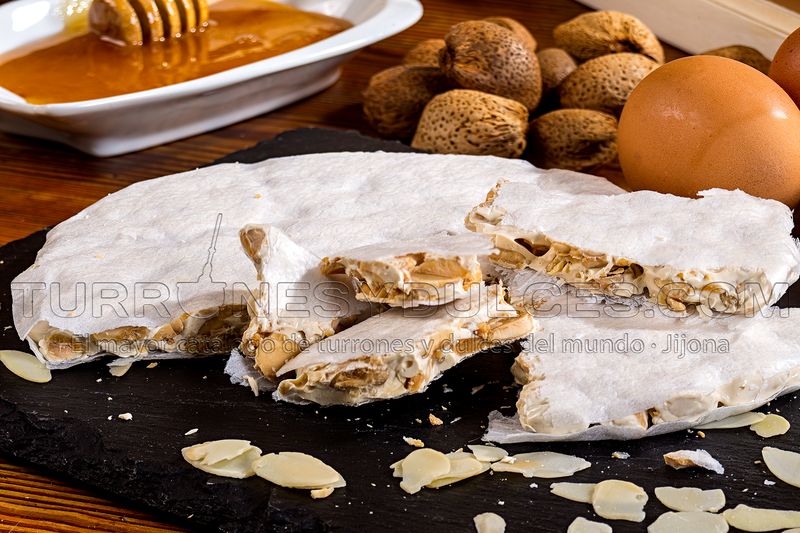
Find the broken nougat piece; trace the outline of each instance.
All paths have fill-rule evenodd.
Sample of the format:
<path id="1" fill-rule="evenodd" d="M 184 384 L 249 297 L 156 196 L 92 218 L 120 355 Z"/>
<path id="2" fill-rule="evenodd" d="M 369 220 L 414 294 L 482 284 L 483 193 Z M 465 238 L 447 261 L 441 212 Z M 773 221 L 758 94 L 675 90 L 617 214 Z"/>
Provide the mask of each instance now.
<path id="1" fill-rule="evenodd" d="M 481 270 L 477 256 L 490 254 L 495 251 L 489 238 L 481 235 L 467 233 L 459 235 L 390 242 L 365 246 L 342 252 L 322 260 L 319 267 L 324 274 L 345 274 L 351 277 L 356 288 L 356 298 L 365 301 L 384 304 L 394 307 L 412 307 L 420 305 L 440 305 L 466 296 L 471 284 L 481 282 Z"/>
<path id="2" fill-rule="evenodd" d="M 290 240 L 283 232 L 272 226 L 249 224 L 239 231 L 242 247 L 256 268 L 260 286 L 247 305 L 252 320 L 244 333 L 241 347 L 242 353 L 255 359 L 255 367 L 268 379 L 275 380 L 277 371 L 304 348 L 338 331 L 364 305 L 356 303 L 350 283 L 340 280 L 327 279 L 318 271 L 319 258 Z"/>
<path id="3" fill-rule="evenodd" d="M 88 332 L 80 332 L 85 326 L 86 302 L 78 303 L 80 290 L 86 298 L 85 281 L 76 282 L 75 291 L 75 309 L 60 318 L 73 317 L 76 321 L 68 330 L 51 325 L 50 320 L 40 320 L 26 333 L 29 344 L 38 358 L 50 368 L 65 368 L 107 353 L 126 358 L 153 356 L 163 357 L 167 354 L 194 355 L 210 355 L 229 352 L 234 347 L 247 323 L 247 315 L 244 306 L 226 302 L 224 282 L 214 281 L 211 276 L 212 263 L 221 226 L 222 215 L 218 214 L 206 260 L 199 277 L 176 281 L 173 293 L 167 283 L 134 282 L 134 313 L 132 318 L 124 305 L 129 290 L 123 282 L 94 282 L 92 290 L 92 316 L 98 302 L 114 302 L 99 305 L 99 318 Z M 113 317 L 103 317 L 102 309 L 108 305 L 114 310 Z M 56 238 L 47 241 L 57 250 L 65 243 Z M 96 254 L 95 259 L 105 261 L 105 255 Z M 66 245 L 72 247 L 72 241 L 67 237 Z M 102 327 L 97 324 L 116 325 L 116 327 Z M 54 282 L 53 287 L 59 287 L 61 282 Z M 35 265 L 28 270 L 34 270 L 40 266 Z M 57 308 L 61 306 L 59 295 Z M 148 311 L 157 311 L 148 316 Z"/>
<path id="4" fill-rule="evenodd" d="M 539 309 L 531 312 L 543 329 L 526 342 L 512 369 L 516 382 L 523 386 L 517 404 L 519 416 L 516 427 L 490 423 L 486 439 L 500 443 L 527 440 L 561 440 L 628 439 L 684 429 L 755 408 L 782 392 L 794 390 L 800 382 L 800 339 L 787 333 L 800 326 L 800 313 L 769 308 L 771 315 L 754 320 L 743 317 L 717 317 L 704 325 L 702 333 L 679 317 L 670 317 L 657 313 L 649 317 L 645 311 L 654 307 L 613 306 L 597 295 L 579 293 L 567 285 L 538 287 L 532 282 L 528 295 L 542 300 Z M 508 288 L 512 305 L 520 305 L 514 295 L 526 293 L 525 285 L 511 278 Z M 752 323 L 746 328 L 732 329 L 727 326 L 730 321 Z"/>
<path id="5" fill-rule="evenodd" d="M 279 377 L 294 371 L 297 377 L 281 381 L 274 398 L 298 403 L 315 402 L 322 405 L 337 404 L 356 405 L 376 400 L 393 398 L 424 391 L 430 382 L 439 377 L 441 373 L 477 352 L 514 341 L 531 333 L 538 326 L 531 316 L 512 307 L 505 301 L 502 287 L 497 284 L 487 286 L 476 284 L 470 287 L 470 296 L 443 306 L 413 310 L 396 308 L 370 318 L 306 349 L 278 372 Z"/>
<path id="6" fill-rule="evenodd" d="M 547 191 L 537 184 L 505 181 L 498 184 L 487 196 L 487 201 L 473 209 L 466 219 L 467 229 L 493 237 L 495 245 L 500 251 L 490 259 L 500 266 L 516 269 L 531 269 L 609 296 L 643 296 L 672 311 L 687 312 L 698 306 L 705 315 L 719 313 L 752 315 L 777 301 L 800 273 L 800 253 L 791 233 L 793 226 L 791 211 L 781 202 L 753 197 L 741 191 L 715 189 L 699 192 L 699 198 L 685 198 L 648 191 L 611 195 L 581 195 Z"/>

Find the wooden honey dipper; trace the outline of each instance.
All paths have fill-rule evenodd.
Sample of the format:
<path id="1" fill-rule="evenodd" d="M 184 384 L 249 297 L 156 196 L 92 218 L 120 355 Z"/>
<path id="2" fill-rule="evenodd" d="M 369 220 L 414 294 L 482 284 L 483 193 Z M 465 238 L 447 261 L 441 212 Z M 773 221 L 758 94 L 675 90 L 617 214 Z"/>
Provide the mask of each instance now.
<path id="1" fill-rule="evenodd" d="M 137 45 L 179 37 L 185 33 L 207 25 L 208 19 L 208 7 L 207 0 L 94 0 L 88 13 L 89 29 L 100 36 L 115 41 L 131 45 Z"/>

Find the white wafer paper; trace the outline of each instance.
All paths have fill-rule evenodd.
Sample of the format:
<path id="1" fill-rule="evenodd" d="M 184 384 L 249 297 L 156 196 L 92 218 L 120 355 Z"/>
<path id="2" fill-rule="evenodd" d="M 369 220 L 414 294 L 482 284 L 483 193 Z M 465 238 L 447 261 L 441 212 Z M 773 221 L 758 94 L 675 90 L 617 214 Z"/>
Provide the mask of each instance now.
<path id="1" fill-rule="evenodd" d="M 225 374 L 228 375 L 232 384 L 239 385 L 252 389 L 251 383 L 255 383 L 256 388 L 261 392 L 268 391 L 274 391 L 277 386 L 277 384 L 264 377 L 255 367 L 253 359 L 245 356 L 237 349 L 232 350 L 224 369 Z"/>
<path id="2" fill-rule="evenodd" d="M 83 336 L 125 326 L 160 327 L 184 312 L 193 312 L 231 301 L 235 293 L 256 291 L 256 270 L 241 252 L 237 231 L 248 223 L 269 224 L 283 231 L 299 246 L 320 257 L 350 248 L 383 242 L 464 233 L 463 218 L 470 209 L 483 200 L 500 178 L 541 182 L 544 188 L 558 189 L 568 182 L 571 189 L 608 195 L 622 190 L 603 179 L 566 171 L 542 171 L 523 161 L 475 156 L 369 153 L 332 153 L 272 159 L 252 165 L 226 164 L 140 182 L 107 196 L 51 230 L 32 267 L 18 276 L 12 284 L 15 328 L 22 339 L 40 322 Z M 215 241 L 215 224 L 221 214 L 221 224 Z M 178 300 L 179 283 L 183 283 L 184 295 Z M 54 364 L 67 367 L 75 361 Z"/>
<path id="3" fill-rule="evenodd" d="M 800 254 L 797 241 L 791 235 L 793 224 L 791 211 L 781 202 L 753 197 L 739 190 L 731 191 L 716 189 L 699 192 L 700 198 L 694 199 L 647 191 L 638 191 L 623 195 L 576 195 L 544 190 L 535 182 L 511 182 L 500 183 L 490 206 L 478 205 L 468 217 L 470 226 L 481 233 L 512 238 L 521 236 L 530 241 L 545 239 L 550 242 L 562 243 L 591 255 L 616 258 L 652 270 L 651 275 L 666 280 L 708 275 L 703 283 L 720 282 L 734 287 L 734 292 L 755 291 L 761 306 L 774 304 L 800 275 Z M 767 282 L 767 286 L 746 288 L 736 286 L 742 280 L 757 283 Z"/>
<path id="4" fill-rule="evenodd" d="M 699 192 L 697 200 L 644 190 L 622 195 L 565 195 L 558 192 L 543 193 L 537 183 L 502 183 L 491 207 L 507 211 L 501 223 L 522 229 L 540 232 L 555 241 L 569 244 L 582 250 L 629 258 L 642 265 L 670 265 L 680 270 L 703 269 L 718 269 L 735 266 L 748 270 L 764 270 L 771 281 L 796 281 L 800 266 L 800 253 L 797 242 L 791 237 L 793 222 L 790 209 L 780 202 L 754 197 L 738 190 L 713 189 Z"/>
<path id="5" fill-rule="evenodd" d="M 533 314 L 543 329 L 527 339 L 518 360 L 527 371 L 516 418 L 505 418 L 498 413 L 492 414 L 485 440 L 502 442 L 622 439 L 639 438 L 684 429 L 754 409 L 778 395 L 800 388 L 800 338 L 793 334 L 800 326 L 800 310 L 767 308 L 745 328 L 731 329 L 724 320 L 711 319 L 700 328 L 659 313 L 654 308 L 608 304 L 598 297 L 557 286 L 540 293 L 540 306 Z M 661 409 L 661 422 L 646 429 L 601 424 L 631 416 L 653 408 Z M 521 424 L 520 416 L 526 421 L 536 420 L 551 428 L 580 428 L 563 434 L 535 432 Z"/>

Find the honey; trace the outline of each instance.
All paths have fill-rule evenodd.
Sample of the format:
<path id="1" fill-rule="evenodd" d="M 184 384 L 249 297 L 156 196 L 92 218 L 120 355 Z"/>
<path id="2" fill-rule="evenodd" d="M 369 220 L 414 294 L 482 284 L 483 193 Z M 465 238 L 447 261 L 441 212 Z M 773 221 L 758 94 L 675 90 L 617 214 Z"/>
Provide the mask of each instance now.
<path id="1" fill-rule="evenodd" d="M 104 39 L 91 32 L 47 43 L 23 56 L 11 58 L 0 64 L 0 85 L 32 104 L 66 103 L 117 96 L 171 85 L 207 76 L 292 51 L 325 39 L 352 26 L 348 21 L 328 16 L 299 10 L 292 7 L 264 0 L 223 0 L 210 6 L 209 22 L 206 26 L 178 37 L 135 46 L 126 46 Z"/>

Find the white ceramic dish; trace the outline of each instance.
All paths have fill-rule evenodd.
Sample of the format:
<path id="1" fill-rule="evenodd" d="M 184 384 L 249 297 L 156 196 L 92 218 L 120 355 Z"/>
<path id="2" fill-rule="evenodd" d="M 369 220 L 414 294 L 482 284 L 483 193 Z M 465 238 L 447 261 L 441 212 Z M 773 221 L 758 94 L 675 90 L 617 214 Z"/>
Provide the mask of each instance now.
<path id="1" fill-rule="evenodd" d="M 35 105 L 0 87 L 0 131 L 56 141 L 98 157 L 107 157 L 140 150 L 215 129 L 259 115 L 311 95 L 333 84 L 339 77 L 341 65 L 362 48 L 406 29 L 421 17 L 423 6 L 416 0 L 279 0 L 305 10 L 343 18 L 354 24 L 352 28 L 312 45 L 278 56 L 209 76 L 169 86 L 115 97 L 61 104 Z M 63 31 L 64 23 L 53 11 L 61 0 L 16 0 L 0 6 L 0 54 Z"/>

